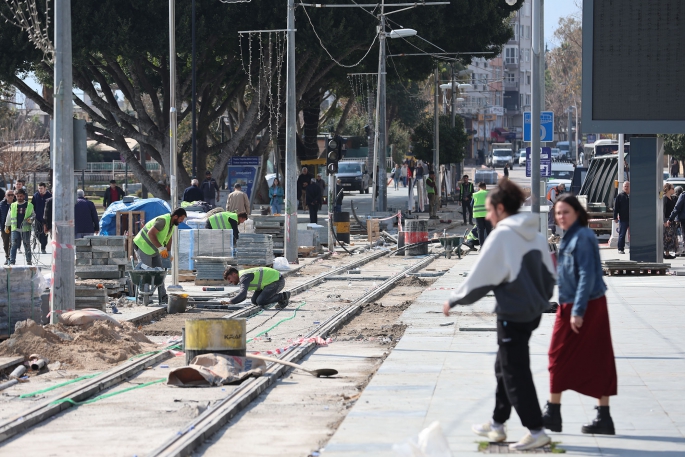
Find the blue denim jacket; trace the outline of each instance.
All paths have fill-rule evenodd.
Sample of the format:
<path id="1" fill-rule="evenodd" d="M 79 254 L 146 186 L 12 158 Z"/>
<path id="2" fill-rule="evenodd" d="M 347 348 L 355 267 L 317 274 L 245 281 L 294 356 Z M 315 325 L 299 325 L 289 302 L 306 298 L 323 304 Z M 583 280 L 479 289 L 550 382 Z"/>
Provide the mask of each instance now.
<path id="1" fill-rule="evenodd" d="M 582 317 L 585 313 L 589 301 L 603 296 L 607 288 L 602 279 L 603 274 L 597 239 L 593 231 L 586 227 L 581 226 L 577 221 L 569 229 L 564 236 L 559 247 L 557 270 L 558 277 L 559 299 L 560 303 L 573 303 L 572 315 Z"/>

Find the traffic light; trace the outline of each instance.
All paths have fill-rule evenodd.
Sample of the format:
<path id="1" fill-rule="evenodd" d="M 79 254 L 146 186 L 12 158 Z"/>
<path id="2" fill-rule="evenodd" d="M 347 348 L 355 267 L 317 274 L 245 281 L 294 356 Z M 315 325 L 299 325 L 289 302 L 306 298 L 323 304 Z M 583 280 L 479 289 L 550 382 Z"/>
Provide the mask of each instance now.
<path id="1" fill-rule="evenodd" d="M 328 175 L 336 174 L 338 170 L 338 162 L 341 158 L 342 146 L 342 137 L 336 136 L 328 140 L 327 144 L 326 153 L 326 170 Z"/>

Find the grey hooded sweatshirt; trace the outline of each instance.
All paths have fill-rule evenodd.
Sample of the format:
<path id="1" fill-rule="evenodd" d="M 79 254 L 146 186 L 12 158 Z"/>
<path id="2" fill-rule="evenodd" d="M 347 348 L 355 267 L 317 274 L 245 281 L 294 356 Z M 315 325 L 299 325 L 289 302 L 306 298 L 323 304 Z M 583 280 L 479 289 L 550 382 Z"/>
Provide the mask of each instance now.
<path id="1" fill-rule="evenodd" d="M 547 241 L 538 231 L 538 216 L 527 213 L 519 213 L 500 221 L 489 236 L 487 241 L 466 281 L 450 296 L 450 306 L 473 304 L 493 289 L 497 302 L 495 312 L 500 320 L 506 320 L 514 322 L 531 322 L 549 308 L 549 300 L 552 296 L 556 281 L 553 263 Z"/>

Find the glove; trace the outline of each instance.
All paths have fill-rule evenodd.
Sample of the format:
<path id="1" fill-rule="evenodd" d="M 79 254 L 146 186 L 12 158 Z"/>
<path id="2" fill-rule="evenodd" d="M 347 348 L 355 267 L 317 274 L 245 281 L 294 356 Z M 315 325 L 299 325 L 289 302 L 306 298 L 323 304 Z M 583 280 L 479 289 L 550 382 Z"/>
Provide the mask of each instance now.
<path id="1" fill-rule="evenodd" d="M 166 258 L 165 259 L 169 257 L 169 253 L 166 247 L 160 247 L 158 250 L 158 251 L 162 258 Z"/>
<path id="2" fill-rule="evenodd" d="M 10 228 L 5 228 L 5 233 L 9 234 L 11 232 Z"/>

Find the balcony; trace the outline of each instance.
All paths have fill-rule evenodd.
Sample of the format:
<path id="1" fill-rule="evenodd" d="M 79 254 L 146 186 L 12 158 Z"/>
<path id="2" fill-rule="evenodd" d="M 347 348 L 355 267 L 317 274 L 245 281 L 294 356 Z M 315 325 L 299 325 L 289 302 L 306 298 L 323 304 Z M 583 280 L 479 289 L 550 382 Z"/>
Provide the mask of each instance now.
<path id="1" fill-rule="evenodd" d="M 519 63 L 518 58 L 512 57 L 506 57 L 504 60 L 504 67 L 507 69 L 517 69 L 519 65 Z"/>
<path id="2" fill-rule="evenodd" d="M 506 78 L 503 82 L 504 90 L 507 91 L 519 91 L 519 82 L 517 81 L 507 81 Z"/>

